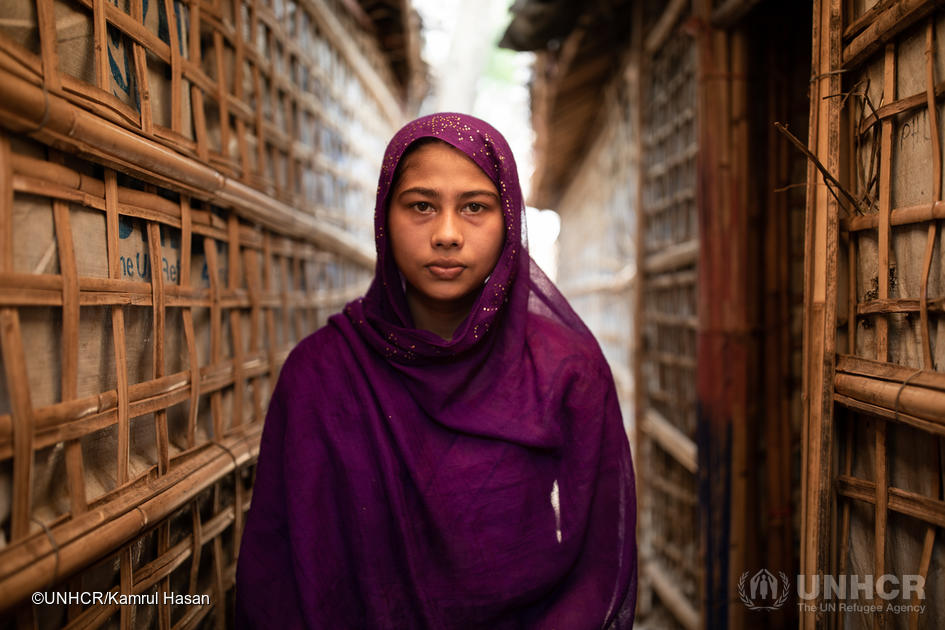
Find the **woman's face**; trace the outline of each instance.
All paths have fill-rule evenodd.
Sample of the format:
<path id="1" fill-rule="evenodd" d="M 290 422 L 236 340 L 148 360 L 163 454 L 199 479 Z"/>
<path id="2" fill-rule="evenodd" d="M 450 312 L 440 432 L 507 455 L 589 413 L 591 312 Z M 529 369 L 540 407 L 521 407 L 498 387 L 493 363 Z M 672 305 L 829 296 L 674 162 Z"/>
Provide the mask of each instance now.
<path id="1" fill-rule="evenodd" d="M 504 222 L 498 190 L 490 178 L 470 159 L 460 151 L 442 142 L 435 142 L 419 147 L 406 158 L 400 177 L 390 195 L 388 222 L 389 235 L 394 259 L 409 286 L 428 306 L 449 308 L 460 305 L 480 288 L 495 266 L 502 248 L 504 235 Z"/>

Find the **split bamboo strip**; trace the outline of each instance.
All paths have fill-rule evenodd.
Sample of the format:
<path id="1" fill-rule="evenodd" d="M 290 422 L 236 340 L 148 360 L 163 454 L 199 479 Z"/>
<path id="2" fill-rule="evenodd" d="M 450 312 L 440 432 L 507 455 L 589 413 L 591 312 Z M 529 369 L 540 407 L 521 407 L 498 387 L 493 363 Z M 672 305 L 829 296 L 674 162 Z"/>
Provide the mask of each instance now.
<path id="1" fill-rule="evenodd" d="M 942 157 L 934 81 L 935 51 L 935 19 L 929 21 L 926 31 L 926 58 L 927 102 L 933 158 L 933 194 L 932 205 L 938 202 L 942 195 Z M 920 302 L 920 323 L 922 340 L 923 362 L 925 370 L 935 370 L 935 365 L 932 357 L 928 313 L 928 290 L 934 247 L 937 234 L 937 222 L 931 221 L 929 225 L 923 269 Z M 923 549 L 918 568 L 918 574 L 922 576 L 923 581 L 927 580 L 937 530 L 930 525 L 926 530 L 923 542 Z M 914 609 L 910 616 L 910 626 L 912 630 L 917 630 L 919 623 L 919 611 Z M 942 479 L 937 477 L 938 492 L 941 497 Z M 917 595 L 913 595 L 911 604 L 918 604 Z M 940 448 L 938 454 L 941 459 Z"/>
<path id="2" fill-rule="evenodd" d="M 648 577 L 661 600 L 672 612 L 676 620 L 687 630 L 698 630 L 702 627 L 698 610 L 693 607 L 691 603 L 679 594 L 672 576 L 655 561 L 651 560 L 643 564 L 643 573 Z"/>
<path id="3" fill-rule="evenodd" d="M 222 307 L 220 303 L 220 274 L 217 256 L 216 244 L 211 238 L 204 238 L 204 246 L 211 294 L 210 317 L 210 366 L 216 366 L 220 364 L 222 358 Z M 224 434 L 224 421 L 222 403 L 222 395 L 220 389 L 213 389 L 210 400 L 214 439 L 219 440 Z"/>
<path id="4" fill-rule="evenodd" d="M 190 397 L 188 403 L 187 435 L 186 442 L 188 448 L 193 448 L 196 443 L 196 428 L 200 396 L 200 368 L 196 348 L 193 312 L 192 308 L 182 308 L 181 312 L 190 373 Z M 181 271 L 179 277 L 179 283 L 182 288 L 190 285 L 191 273 L 191 252 L 192 242 L 190 202 L 186 197 L 182 197 L 180 202 L 181 214 Z"/>
<path id="5" fill-rule="evenodd" d="M 53 204 L 54 220 L 62 279 L 62 345 L 61 396 L 63 401 L 69 401 L 77 398 L 79 334 L 78 272 L 76 263 L 69 209 L 64 203 L 56 200 Z M 67 478 L 72 512 L 76 514 L 84 512 L 87 508 L 84 483 L 84 471 L 81 446 L 78 440 L 70 440 L 67 444 Z"/>
<path id="6" fill-rule="evenodd" d="M 890 225 L 895 226 L 909 225 L 939 219 L 945 219 L 945 202 L 937 201 L 932 204 L 927 204 L 891 209 L 890 214 Z M 856 216 L 844 221 L 844 228 L 851 232 L 877 228 L 879 221 L 878 215 Z"/>
<path id="7" fill-rule="evenodd" d="M 939 527 L 945 527 L 945 502 L 928 498 L 923 495 L 893 487 L 889 487 L 888 492 L 889 497 L 888 509 L 908 516 L 919 521 Z M 840 495 L 868 503 L 873 504 L 877 495 L 874 482 L 853 477 L 839 476 L 837 480 L 837 490 Z"/>
<path id="8" fill-rule="evenodd" d="M 120 574 L 118 587 L 122 595 L 130 595 L 133 591 L 133 583 L 132 558 L 130 544 L 120 551 Z M 132 615 L 135 611 L 130 607 L 124 606 L 120 608 L 120 626 L 122 630 L 129 630 L 133 627 L 132 623 Z M 102 616 L 106 615 L 111 611 L 105 610 L 101 610 Z"/>
<path id="9" fill-rule="evenodd" d="M 56 45 L 56 30 L 54 6 L 52 0 L 39 0 L 36 4 L 42 63 L 42 74 L 46 89 L 52 91 L 58 91 L 61 87 L 61 82 L 58 70 L 59 66 L 59 57 Z"/>
<path id="10" fill-rule="evenodd" d="M 942 192 L 942 157 L 937 109 L 934 91 L 934 72 L 935 58 L 934 21 L 930 21 L 927 28 L 926 65 L 928 100 L 928 112 L 931 140 L 933 167 L 932 174 L 933 178 L 932 187 L 933 194 L 932 205 L 941 200 Z M 932 260 L 937 232 L 937 222 L 931 221 L 929 225 L 923 268 L 920 299 L 920 323 L 922 342 L 922 351 L 925 369 L 935 370 L 931 352 L 931 340 L 929 331 L 928 306 L 928 291 Z"/>
<path id="11" fill-rule="evenodd" d="M 32 416 L 29 387 L 26 375 L 24 351 L 18 310 L 9 308 L 0 308 L 0 349 L 2 353 L 8 392 L 10 396 L 12 412 L 13 448 L 13 485 L 10 534 L 12 542 L 17 542 L 25 538 L 29 533 L 32 504 L 33 459 Z"/>
<path id="12" fill-rule="evenodd" d="M 665 248 L 662 252 L 649 255 L 645 260 L 645 268 L 648 273 L 654 274 L 676 269 L 695 263 L 698 256 L 699 246 L 698 240 L 694 239 L 687 242 L 675 244 Z"/>
<path id="13" fill-rule="evenodd" d="M 57 275 L 0 272 L 0 306 L 62 306 L 62 277 Z M 153 297 L 150 283 L 84 277 L 79 280 L 79 306 L 153 306 Z M 297 308 L 319 308 L 339 306 L 363 293 L 363 287 L 330 289 L 310 294 L 291 292 L 283 299 L 282 295 L 269 293 L 259 299 L 262 306 L 273 306 L 285 303 Z M 165 285 L 166 307 L 209 307 L 212 298 L 208 289 Z M 866 314 L 881 312 L 917 312 L 919 307 L 916 299 L 873 301 L 861 304 L 858 314 Z M 244 288 L 233 291 L 220 289 L 220 304 L 225 308 L 251 308 L 253 299 Z M 943 299 L 928 302 L 931 312 L 943 312 Z"/>
<path id="14" fill-rule="evenodd" d="M 171 129 L 179 135 L 182 131 L 182 104 L 181 49 L 177 28 L 172 25 L 167 29 L 168 34 L 170 54 L 171 86 Z M 175 14 L 174 0 L 164 0 L 165 14 L 170 22 Z"/>
<path id="15" fill-rule="evenodd" d="M 928 91 L 924 91 L 905 98 L 901 98 L 893 102 L 881 105 L 877 110 L 862 118 L 857 128 L 857 134 L 865 134 L 878 122 L 895 117 L 906 112 L 926 106 L 928 101 Z M 945 82 L 934 85 L 934 93 L 936 99 L 945 93 Z"/>
<path id="16" fill-rule="evenodd" d="M 0 272 L 7 273 L 12 271 L 14 267 L 14 260 L 13 245 L 14 241 L 13 226 L 13 209 L 14 199 L 13 176 L 14 170 L 8 135 L 0 128 Z"/>
<path id="17" fill-rule="evenodd" d="M 901 411 L 893 410 L 837 393 L 834 397 L 835 402 L 849 409 L 859 411 L 877 417 L 893 420 L 918 429 L 927 433 L 945 436 L 945 424 L 920 418 Z M 851 429 L 849 435 L 854 434 Z"/>
<path id="18" fill-rule="evenodd" d="M 905 382 L 910 386 L 917 386 L 935 390 L 945 391 L 945 377 L 942 373 L 929 370 L 917 371 L 897 364 L 880 362 L 851 355 L 839 355 L 837 362 L 837 372 L 858 375 L 899 385 Z"/>
<path id="19" fill-rule="evenodd" d="M 848 13 L 845 17 L 850 23 L 843 29 L 843 39 L 848 40 L 863 30 L 870 24 L 875 21 L 878 15 L 887 9 L 899 0 L 880 0 L 872 6 L 856 19 L 853 19 L 853 7 L 852 3 L 847 5 Z"/>
<path id="20" fill-rule="evenodd" d="M 919 563 L 918 574 L 922 576 L 923 583 L 927 580 L 936 536 L 936 528 L 930 525 L 926 530 L 923 546 L 922 554 Z M 914 593 L 910 601 L 913 609 L 910 615 L 910 630 L 918 630 L 919 626 L 919 620 L 922 609 L 918 593 Z M 939 491 L 941 496 L 941 479 L 939 479 Z"/>
<path id="21" fill-rule="evenodd" d="M 860 302 L 856 307 L 855 315 L 887 314 L 894 313 L 913 313 L 922 311 L 923 304 L 921 299 L 909 298 L 901 298 L 897 299 L 879 299 Z M 926 300 L 925 305 L 926 312 L 940 313 L 945 312 L 945 299 L 939 298 L 935 300 Z"/>
<path id="22" fill-rule="evenodd" d="M 849 555 L 847 551 L 850 538 L 850 529 L 852 501 L 841 501 L 840 540 L 840 544 L 836 554 L 840 556 L 837 561 L 838 573 L 842 575 L 847 575 Z M 847 429 L 843 445 L 843 451 L 842 474 L 849 476 L 852 472 L 853 448 L 853 432 Z M 838 630 L 843 630 L 845 620 L 841 617 L 838 621 Z"/>
<path id="23" fill-rule="evenodd" d="M 128 481 L 128 470 L 130 443 L 129 434 L 130 417 L 129 386 L 128 382 L 124 311 L 121 306 L 111 308 L 112 322 L 112 337 L 115 355 L 118 441 L 117 450 L 117 483 L 122 484 Z M 120 277 L 118 248 L 119 234 L 117 201 L 118 203 L 117 177 L 114 171 L 106 170 L 105 177 L 106 224 L 109 264 L 109 274 L 114 280 Z"/>
<path id="24" fill-rule="evenodd" d="M 245 380 L 242 370 L 244 361 L 243 357 L 242 322 L 241 309 L 232 309 L 230 313 L 230 327 L 235 386 L 233 390 L 232 415 L 232 425 L 237 426 L 243 423 Z M 228 250 L 228 267 L 227 282 L 229 290 L 234 291 L 239 288 L 243 272 L 241 262 L 241 251 L 239 247 L 239 222 L 237 216 L 234 214 L 229 217 L 228 223 L 230 236 Z"/>
<path id="25" fill-rule="evenodd" d="M 651 407 L 646 409 L 644 417 L 645 421 L 640 426 L 641 431 L 652 439 L 678 462 L 691 473 L 696 474 L 698 470 L 698 457 L 696 444 L 688 437 L 680 431 L 654 409 Z"/>
<path id="26" fill-rule="evenodd" d="M 661 48 L 672 33 L 674 28 L 688 7 L 689 0 L 670 0 L 660 17 L 658 22 L 648 31 L 643 47 L 645 52 L 651 54 L 656 52 Z"/>
<path id="27" fill-rule="evenodd" d="M 244 269 L 246 269 L 246 280 L 250 297 L 250 328 L 249 351 L 254 354 L 261 350 L 263 344 L 259 334 L 262 326 L 260 275 L 257 253 L 244 248 Z M 262 385 L 262 378 L 256 378 L 253 382 L 252 390 L 253 400 L 253 417 L 257 418 L 263 416 Z"/>
<path id="28" fill-rule="evenodd" d="M 102 91 L 108 91 L 111 79 L 108 61 L 107 25 L 106 4 L 104 0 L 92 0 L 95 45 L 94 50 L 96 85 Z M 116 13 L 116 7 L 108 6 L 112 13 Z"/>
<path id="29" fill-rule="evenodd" d="M 877 265 L 878 299 L 883 300 L 889 299 L 889 283 L 890 221 L 892 178 L 892 149 L 893 121 L 888 119 L 881 122 L 881 156 L 879 190 L 878 261 Z M 873 576 L 886 573 L 886 534 L 888 518 L 888 482 L 886 442 L 887 426 L 885 422 L 874 422 L 874 464 L 875 495 Z M 883 66 L 883 99 L 892 102 L 896 100 L 896 79 L 897 69 L 896 46 L 892 43 L 886 45 Z M 889 320 L 884 316 L 880 316 L 875 323 L 876 334 L 874 344 L 878 362 L 885 362 L 888 357 L 888 330 Z M 881 613 L 874 616 L 873 627 L 878 630 L 885 627 L 886 615 Z M 841 394 L 841 379 L 846 377 L 838 375 L 835 379 L 836 391 Z M 874 605 L 881 604 L 880 597 L 874 596 Z"/>

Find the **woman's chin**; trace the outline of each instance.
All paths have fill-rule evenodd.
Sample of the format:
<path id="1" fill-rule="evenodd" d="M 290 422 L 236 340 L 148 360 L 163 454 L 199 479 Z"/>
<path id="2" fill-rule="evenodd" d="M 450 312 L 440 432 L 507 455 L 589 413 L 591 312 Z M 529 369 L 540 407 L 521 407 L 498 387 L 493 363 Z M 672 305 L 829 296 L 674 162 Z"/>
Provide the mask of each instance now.
<path id="1" fill-rule="evenodd" d="M 431 305 L 447 308 L 464 306 L 468 307 L 475 298 L 477 294 L 476 289 L 471 289 L 467 286 L 455 285 L 451 285 L 448 283 L 438 283 L 434 285 L 422 287 L 418 292 L 422 297 L 424 301 Z"/>

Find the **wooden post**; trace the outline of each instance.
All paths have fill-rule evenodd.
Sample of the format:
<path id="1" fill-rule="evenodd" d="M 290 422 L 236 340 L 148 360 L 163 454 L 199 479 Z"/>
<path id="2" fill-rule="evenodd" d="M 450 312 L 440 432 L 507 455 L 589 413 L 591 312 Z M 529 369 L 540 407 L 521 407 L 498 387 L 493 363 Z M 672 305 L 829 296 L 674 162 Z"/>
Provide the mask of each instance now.
<path id="1" fill-rule="evenodd" d="M 805 232 L 804 403 L 802 467 L 802 530 L 801 573 L 808 576 L 821 576 L 829 572 L 830 526 L 832 519 L 831 475 L 833 444 L 833 384 L 837 298 L 837 251 L 830 244 L 835 243 L 838 226 L 838 204 L 826 187 L 813 164 L 808 164 L 808 209 Z M 809 146 L 835 178 L 839 173 L 839 100 L 823 97 L 840 92 L 840 75 L 833 71 L 840 67 L 841 0 L 815 0 L 812 31 L 813 46 Z M 812 630 L 823 622 L 824 614 L 815 610 L 804 610 L 801 616 L 801 629 Z"/>
<path id="2" fill-rule="evenodd" d="M 749 502 L 748 470 L 751 462 L 748 417 L 749 375 L 756 373 L 756 350 L 750 318 L 750 274 L 747 193 L 747 130 L 742 122 L 746 100 L 744 43 L 736 33 L 710 28 L 710 4 L 702 1 L 699 13 L 699 140 L 699 258 L 698 309 L 699 319 L 697 365 L 699 486 L 706 571 L 704 611 L 706 627 L 744 627 L 746 607 L 731 605 L 732 591 L 750 556 L 746 515 Z"/>

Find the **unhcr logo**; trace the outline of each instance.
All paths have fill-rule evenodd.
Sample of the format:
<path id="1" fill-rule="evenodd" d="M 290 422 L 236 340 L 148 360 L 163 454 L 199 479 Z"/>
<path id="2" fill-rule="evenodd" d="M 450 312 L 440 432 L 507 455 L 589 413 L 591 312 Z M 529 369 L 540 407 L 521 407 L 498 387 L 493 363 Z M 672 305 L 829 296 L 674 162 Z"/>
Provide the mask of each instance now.
<path id="1" fill-rule="evenodd" d="M 796 587 L 799 609 L 805 612 L 815 611 L 828 612 L 838 611 L 903 613 L 908 612 L 924 612 L 925 578 L 921 575 L 901 575 L 882 574 L 874 579 L 873 575 L 849 575 L 797 576 Z M 778 610 L 785 604 L 792 590 L 789 578 L 785 573 L 779 571 L 777 577 L 765 568 L 753 574 L 749 571 L 744 572 L 738 581 L 737 590 L 740 598 L 747 608 L 754 610 Z"/>
<path id="2" fill-rule="evenodd" d="M 789 579 L 784 572 L 779 572 L 780 582 L 768 569 L 761 569 L 749 578 L 750 571 L 744 572 L 738 582 L 738 593 L 743 603 L 751 610 L 776 610 L 782 607 L 786 601 L 791 591 Z"/>

